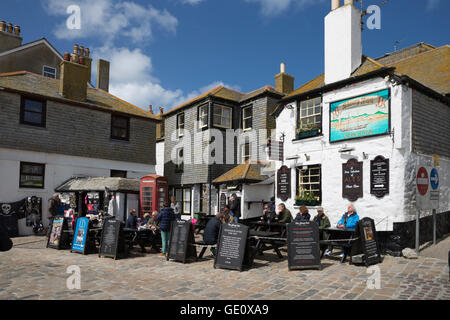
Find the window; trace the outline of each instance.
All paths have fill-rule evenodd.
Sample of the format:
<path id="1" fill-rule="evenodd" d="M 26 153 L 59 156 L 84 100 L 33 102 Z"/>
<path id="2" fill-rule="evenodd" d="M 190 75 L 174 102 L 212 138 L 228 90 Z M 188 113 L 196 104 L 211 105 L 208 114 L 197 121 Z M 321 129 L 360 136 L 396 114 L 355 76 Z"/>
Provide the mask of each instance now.
<path id="1" fill-rule="evenodd" d="M 183 214 L 190 214 L 191 212 L 191 190 L 190 188 L 186 188 L 184 189 L 183 190 Z"/>
<path id="2" fill-rule="evenodd" d="M 241 146 L 241 155 L 242 163 L 246 163 L 246 161 L 250 159 L 250 143 L 246 143 L 242 145 Z"/>
<path id="3" fill-rule="evenodd" d="M 38 100 L 22 97 L 21 102 L 21 113 L 20 122 L 23 124 L 27 124 L 41 127 L 45 127 L 46 123 L 46 102 Z"/>
<path id="4" fill-rule="evenodd" d="M 110 177 L 116 177 L 123 178 L 127 178 L 127 171 L 117 170 L 111 170 L 110 175 Z"/>
<path id="5" fill-rule="evenodd" d="M 183 158 L 184 154 L 183 153 L 183 149 L 181 148 L 177 150 L 176 155 L 175 169 L 175 173 L 182 173 L 183 171 L 184 164 L 183 162 Z"/>
<path id="6" fill-rule="evenodd" d="M 208 126 L 208 105 L 202 105 L 204 106 L 200 106 L 199 109 L 198 114 L 199 128 L 203 128 Z"/>
<path id="7" fill-rule="evenodd" d="M 318 135 L 321 131 L 322 111 L 322 97 L 312 99 L 300 102 L 299 118 L 298 133 L 302 132 L 316 130 Z"/>
<path id="8" fill-rule="evenodd" d="M 213 124 L 216 126 L 224 128 L 231 128 L 231 123 L 232 123 L 231 119 L 232 115 L 232 109 L 229 107 L 214 105 L 214 109 Z"/>
<path id="9" fill-rule="evenodd" d="M 143 187 L 142 190 L 142 208 L 143 212 L 147 213 L 152 213 L 153 203 L 153 188 L 151 187 Z"/>
<path id="10" fill-rule="evenodd" d="M 179 137 L 184 135 L 184 125 L 185 120 L 184 113 L 182 113 L 177 115 L 177 129 L 178 135 Z"/>
<path id="11" fill-rule="evenodd" d="M 252 128 L 252 121 L 253 113 L 252 106 L 248 106 L 248 107 L 243 108 L 242 113 L 242 129 L 244 130 L 248 130 Z"/>
<path id="12" fill-rule="evenodd" d="M 43 76 L 55 79 L 56 77 L 56 68 L 51 67 L 47 66 L 43 66 Z"/>
<path id="13" fill-rule="evenodd" d="M 304 169 L 300 168 L 296 170 L 298 170 L 298 195 L 301 197 L 307 198 L 312 196 L 321 203 L 321 165 L 311 165 Z"/>
<path id="14" fill-rule="evenodd" d="M 157 128 L 156 129 L 157 133 L 156 135 L 156 139 L 163 139 L 165 136 L 165 122 L 163 118 L 162 121 L 157 124 Z"/>
<path id="15" fill-rule="evenodd" d="M 114 139 L 125 140 L 129 140 L 130 119 L 127 117 L 112 115 L 111 130 L 111 138 Z"/>
<path id="16" fill-rule="evenodd" d="M 20 177 L 19 188 L 37 188 L 44 189 L 45 168 L 45 164 L 30 163 L 26 162 L 20 162 Z"/>

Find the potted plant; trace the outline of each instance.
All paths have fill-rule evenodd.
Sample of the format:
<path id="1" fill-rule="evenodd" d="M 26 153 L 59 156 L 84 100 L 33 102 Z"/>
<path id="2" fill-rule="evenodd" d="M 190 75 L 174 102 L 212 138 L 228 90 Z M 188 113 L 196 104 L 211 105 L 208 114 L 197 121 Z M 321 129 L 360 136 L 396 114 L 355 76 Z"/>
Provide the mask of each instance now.
<path id="1" fill-rule="evenodd" d="M 319 205 L 319 201 L 312 193 L 308 192 L 305 192 L 295 198 L 296 204 L 298 206 L 304 205 L 305 206 L 315 206 Z"/>
<path id="2" fill-rule="evenodd" d="M 316 124 L 308 124 L 297 129 L 296 135 L 296 139 L 301 139 L 318 135 L 320 133 L 320 129 L 318 125 Z"/>

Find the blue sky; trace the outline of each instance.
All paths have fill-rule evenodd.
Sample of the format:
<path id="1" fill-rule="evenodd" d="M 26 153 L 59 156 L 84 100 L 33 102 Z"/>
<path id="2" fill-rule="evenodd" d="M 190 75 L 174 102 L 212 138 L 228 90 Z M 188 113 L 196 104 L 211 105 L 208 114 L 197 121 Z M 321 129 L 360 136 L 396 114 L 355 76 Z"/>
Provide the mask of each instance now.
<path id="1" fill-rule="evenodd" d="M 72 51 L 74 42 L 90 48 L 94 59 L 101 58 L 111 61 L 111 92 L 143 108 L 151 104 L 156 112 L 158 106 L 163 106 L 167 110 L 220 84 L 246 93 L 268 84 L 274 86 L 274 77 L 279 71 L 280 62 L 287 62 L 287 72 L 295 76 L 295 86 L 297 87 L 323 72 L 323 19 L 330 10 L 330 0 L 115 0 L 14 0 L 2 6 L 0 19 L 21 26 L 24 43 L 45 37 L 61 52 Z M 363 53 L 374 58 L 393 51 L 395 41 L 400 41 L 399 49 L 422 41 L 439 47 L 449 43 L 450 18 L 450 0 L 391 0 L 381 8 L 381 30 L 364 30 L 363 35 Z M 65 27 L 68 15 L 65 8 L 74 3 L 81 7 L 81 30 L 69 30 Z M 381 0 L 364 0 L 364 7 L 382 2 Z M 93 80 L 95 84 L 95 65 Z"/>

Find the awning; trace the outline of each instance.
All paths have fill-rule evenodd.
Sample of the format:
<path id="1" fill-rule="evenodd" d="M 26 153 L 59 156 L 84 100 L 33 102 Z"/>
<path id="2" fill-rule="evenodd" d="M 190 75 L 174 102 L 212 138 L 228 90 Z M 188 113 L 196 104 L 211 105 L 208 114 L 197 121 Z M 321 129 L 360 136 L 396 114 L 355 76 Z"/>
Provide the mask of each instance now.
<path id="1" fill-rule="evenodd" d="M 260 182 L 264 181 L 269 177 L 268 173 L 272 173 L 270 169 L 270 163 L 265 162 L 261 161 L 255 161 L 251 160 L 237 166 L 226 172 L 214 180 L 213 179 L 213 184 L 228 184 L 247 183 L 247 184 Z"/>
<path id="2" fill-rule="evenodd" d="M 111 177 L 106 178 L 104 177 L 97 177 L 93 178 L 89 177 L 76 177 L 68 180 L 54 190 L 57 192 L 69 192 L 92 191 L 105 191 L 106 189 L 111 192 L 139 193 L 140 183 L 138 179 L 134 179 Z"/>

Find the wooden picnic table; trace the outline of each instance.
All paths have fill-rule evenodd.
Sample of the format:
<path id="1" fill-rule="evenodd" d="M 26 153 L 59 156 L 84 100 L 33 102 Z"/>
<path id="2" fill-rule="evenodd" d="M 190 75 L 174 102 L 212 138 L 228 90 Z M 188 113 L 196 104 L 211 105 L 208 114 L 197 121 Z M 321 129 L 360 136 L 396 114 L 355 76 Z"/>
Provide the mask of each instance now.
<path id="1" fill-rule="evenodd" d="M 330 228 L 326 228 L 319 231 L 324 232 L 329 234 L 328 240 L 320 240 L 321 249 L 322 253 L 321 254 L 321 259 L 327 249 L 326 245 L 334 247 L 342 247 L 344 255 L 341 260 L 341 263 L 345 262 L 346 258 L 350 253 L 353 245 L 359 238 L 356 234 L 355 228 L 338 228 L 334 227 Z M 350 265 L 352 262 L 350 254 Z"/>

